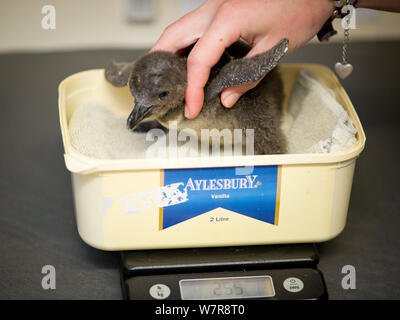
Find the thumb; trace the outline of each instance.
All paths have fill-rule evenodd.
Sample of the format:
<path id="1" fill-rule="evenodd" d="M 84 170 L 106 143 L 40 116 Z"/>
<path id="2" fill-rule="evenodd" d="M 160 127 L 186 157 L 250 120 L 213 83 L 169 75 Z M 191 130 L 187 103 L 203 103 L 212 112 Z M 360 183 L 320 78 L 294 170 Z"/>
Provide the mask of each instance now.
<path id="1" fill-rule="evenodd" d="M 230 108 L 236 103 L 243 94 L 257 86 L 262 79 L 262 78 L 257 81 L 253 82 L 230 87 L 222 91 L 220 98 L 221 98 L 221 102 L 225 107 Z M 273 37 L 268 37 L 260 41 L 248 52 L 244 59 L 263 53 L 271 49 L 278 41 L 275 42 Z"/>
<path id="2" fill-rule="evenodd" d="M 244 84 L 236 86 L 229 87 L 222 91 L 221 96 L 221 101 L 224 106 L 228 108 L 231 108 L 239 99 L 243 94 L 257 86 L 257 85 L 261 80 L 258 81 Z"/>

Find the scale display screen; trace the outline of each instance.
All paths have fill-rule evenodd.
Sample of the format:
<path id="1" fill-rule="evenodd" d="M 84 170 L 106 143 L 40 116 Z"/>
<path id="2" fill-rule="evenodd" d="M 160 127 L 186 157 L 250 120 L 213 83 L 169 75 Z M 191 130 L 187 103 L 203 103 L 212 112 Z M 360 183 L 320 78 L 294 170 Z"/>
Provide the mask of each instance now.
<path id="1" fill-rule="evenodd" d="M 216 278 L 192 279 L 184 279 L 179 282 L 182 300 L 202 300 L 225 299 L 256 298 L 275 297 L 275 292 L 271 276 L 250 276 L 248 277 L 238 277 Z"/>

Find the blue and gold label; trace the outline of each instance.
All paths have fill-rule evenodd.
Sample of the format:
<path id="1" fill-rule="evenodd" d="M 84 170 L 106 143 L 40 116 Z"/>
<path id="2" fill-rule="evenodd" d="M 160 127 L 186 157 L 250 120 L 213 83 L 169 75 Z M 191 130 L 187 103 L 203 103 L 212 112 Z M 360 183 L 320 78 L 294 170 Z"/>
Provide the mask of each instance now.
<path id="1" fill-rule="evenodd" d="M 255 166 L 251 173 L 244 175 L 238 175 L 236 167 L 216 168 L 180 169 L 170 169 L 161 171 L 161 195 L 159 210 L 159 229 L 162 230 L 215 209 L 221 208 L 256 219 L 263 222 L 278 225 L 280 186 L 280 166 Z"/>

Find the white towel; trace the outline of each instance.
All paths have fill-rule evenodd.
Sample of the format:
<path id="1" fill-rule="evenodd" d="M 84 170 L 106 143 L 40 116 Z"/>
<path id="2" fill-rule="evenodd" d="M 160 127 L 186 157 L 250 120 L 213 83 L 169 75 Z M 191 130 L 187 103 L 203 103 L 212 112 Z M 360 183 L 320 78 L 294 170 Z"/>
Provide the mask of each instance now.
<path id="1" fill-rule="evenodd" d="M 305 72 L 301 72 L 294 86 L 287 112 L 283 115 L 282 128 L 288 140 L 288 153 L 324 153 L 337 152 L 345 149 L 356 143 L 355 135 L 357 131 L 344 109 L 335 99 L 332 93 L 310 74 Z M 105 159 L 115 159 L 146 158 L 146 152 L 150 152 L 154 156 L 160 157 L 177 156 L 196 156 L 199 150 L 187 143 L 178 142 L 177 146 L 171 147 L 168 143 L 168 134 L 155 139 L 153 134 L 149 134 L 146 142 L 146 133 L 135 133 L 126 129 L 126 118 L 114 114 L 106 107 L 95 101 L 90 101 L 77 107 L 72 116 L 69 123 L 69 130 L 72 146 L 81 153 L 89 157 Z M 155 150 L 154 144 L 156 140 L 159 147 Z"/>
<path id="2" fill-rule="evenodd" d="M 348 115 L 341 105 L 337 102 L 332 92 L 321 84 L 313 75 L 305 71 L 301 71 L 292 92 L 287 113 L 284 117 L 284 130 L 286 134 L 288 142 L 288 153 L 328 153 L 341 151 L 355 144 L 357 131 Z"/>

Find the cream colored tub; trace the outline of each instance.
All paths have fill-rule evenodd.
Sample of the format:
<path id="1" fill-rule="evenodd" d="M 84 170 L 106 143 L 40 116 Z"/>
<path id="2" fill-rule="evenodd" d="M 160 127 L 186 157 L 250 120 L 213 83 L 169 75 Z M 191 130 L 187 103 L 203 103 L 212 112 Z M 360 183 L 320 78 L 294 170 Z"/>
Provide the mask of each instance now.
<path id="1" fill-rule="evenodd" d="M 94 159 L 83 155 L 72 147 L 68 130 L 69 120 L 76 107 L 90 100 L 96 100 L 119 115 L 129 115 L 133 105 L 133 99 L 127 88 L 115 88 L 104 80 L 103 70 L 93 70 L 77 73 L 63 80 L 59 86 L 59 113 L 65 153 L 65 163 L 71 173 L 78 230 L 82 239 L 91 246 L 105 250 L 123 250 L 192 247 L 274 244 L 305 242 L 321 242 L 334 238 L 345 228 L 346 220 L 356 159 L 365 146 L 365 137 L 360 121 L 348 96 L 330 69 L 317 65 L 283 65 L 285 91 L 289 94 L 299 71 L 303 69 L 312 71 L 324 85 L 334 90 L 338 101 L 343 105 L 358 130 L 357 143 L 347 151 L 331 154 L 295 154 L 205 158 L 109 160 Z M 164 200 L 170 181 L 183 183 L 186 194 L 182 195 L 182 187 L 171 186 L 180 194 L 169 195 L 179 203 L 170 206 Z M 254 164 L 254 172 L 241 176 L 232 175 L 231 168 Z M 195 183 L 193 174 L 208 177 Z M 195 190 L 202 180 L 205 190 Z M 236 184 L 237 189 L 233 191 L 228 188 Z"/>

